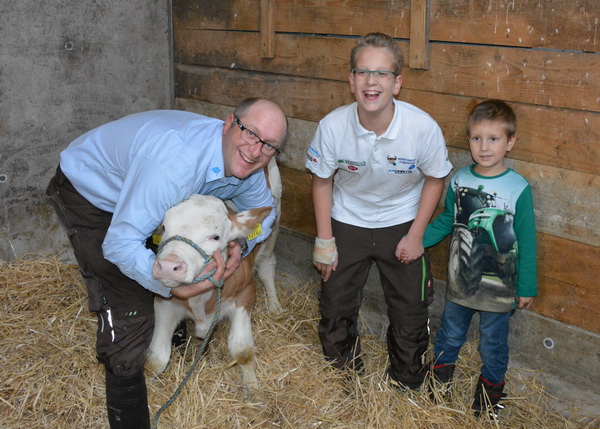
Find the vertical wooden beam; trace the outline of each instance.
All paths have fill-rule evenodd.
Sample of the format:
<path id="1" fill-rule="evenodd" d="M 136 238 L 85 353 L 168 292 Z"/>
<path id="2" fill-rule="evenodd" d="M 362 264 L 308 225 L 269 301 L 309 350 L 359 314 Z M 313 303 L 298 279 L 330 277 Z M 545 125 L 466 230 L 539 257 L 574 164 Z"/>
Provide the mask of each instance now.
<path id="1" fill-rule="evenodd" d="M 274 58 L 274 53 L 275 34 L 274 25 L 274 18 L 275 0 L 260 0 L 260 32 L 261 54 L 261 58 Z"/>
<path id="2" fill-rule="evenodd" d="M 428 69 L 429 53 L 429 0 L 411 0 L 411 12 L 410 35 L 410 50 L 409 67 L 416 69 Z"/>

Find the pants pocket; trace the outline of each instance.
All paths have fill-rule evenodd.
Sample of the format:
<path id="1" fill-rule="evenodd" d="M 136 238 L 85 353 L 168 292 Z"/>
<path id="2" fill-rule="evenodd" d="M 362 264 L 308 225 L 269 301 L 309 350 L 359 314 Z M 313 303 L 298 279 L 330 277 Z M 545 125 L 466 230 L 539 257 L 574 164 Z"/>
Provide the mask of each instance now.
<path id="1" fill-rule="evenodd" d="M 422 298 L 426 305 L 428 306 L 432 304 L 434 297 L 433 277 L 431 272 L 430 257 L 427 250 L 421 258 L 423 266 L 423 271 L 422 294 Z"/>

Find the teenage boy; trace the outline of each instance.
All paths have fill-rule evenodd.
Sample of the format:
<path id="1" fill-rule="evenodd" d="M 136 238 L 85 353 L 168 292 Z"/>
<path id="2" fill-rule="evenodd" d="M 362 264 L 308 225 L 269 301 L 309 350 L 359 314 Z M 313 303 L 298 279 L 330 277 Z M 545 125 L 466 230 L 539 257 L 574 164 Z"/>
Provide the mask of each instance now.
<path id="1" fill-rule="evenodd" d="M 417 389 L 424 379 L 423 357 L 429 345 L 428 307 L 433 297 L 428 259 L 422 244 L 423 234 L 441 196 L 445 177 L 452 169 L 441 130 L 435 121 L 423 111 L 407 103 L 395 100 L 402 86 L 403 55 L 393 38 L 381 33 L 370 33 L 360 38 L 351 52 L 349 83 L 356 102 L 336 109 L 322 120 L 308 150 L 306 166 L 313 174 L 312 192 L 317 231 L 313 261 L 323 280 L 321 288 L 319 334 L 325 356 L 336 368 L 363 370 L 358 323 L 363 288 L 372 263 L 377 265 L 388 309 L 387 343 L 390 363 L 388 371 L 391 383 L 399 387 Z"/>

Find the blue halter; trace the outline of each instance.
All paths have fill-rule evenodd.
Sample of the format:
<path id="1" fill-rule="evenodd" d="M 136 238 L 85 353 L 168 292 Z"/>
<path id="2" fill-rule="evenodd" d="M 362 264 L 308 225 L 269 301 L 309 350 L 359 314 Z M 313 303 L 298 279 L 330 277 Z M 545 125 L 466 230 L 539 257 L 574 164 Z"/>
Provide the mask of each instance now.
<path id="1" fill-rule="evenodd" d="M 163 249 L 166 244 L 172 241 L 181 241 L 189 245 L 198 252 L 199 252 L 203 259 L 205 265 L 214 259 L 211 255 L 207 255 L 200 247 L 191 240 L 182 236 L 175 235 L 161 242 L 157 250 L 157 256 L 161 253 Z M 218 282 L 212 277 L 216 272 L 216 268 L 202 276 L 200 276 L 191 282 L 196 283 L 203 280 L 208 279 L 218 288 L 224 285 L 222 281 Z"/>

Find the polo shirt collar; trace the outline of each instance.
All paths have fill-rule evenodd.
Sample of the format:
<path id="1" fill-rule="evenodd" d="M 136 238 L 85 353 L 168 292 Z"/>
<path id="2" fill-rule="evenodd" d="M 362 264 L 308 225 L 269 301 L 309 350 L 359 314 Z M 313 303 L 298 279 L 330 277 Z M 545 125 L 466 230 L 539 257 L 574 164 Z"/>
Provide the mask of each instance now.
<path id="1" fill-rule="evenodd" d="M 388 128 L 380 137 L 390 140 L 395 140 L 399 135 L 403 126 L 403 119 L 400 111 L 401 107 L 400 102 L 394 98 L 394 115 L 390 125 Z M 357 136 L 364 136 L 372 132 L 367 130 L 360 124 L 358 113 L 358 103 L 354 101 L 354 105 L 352 119 L 352 125 Z"/>

